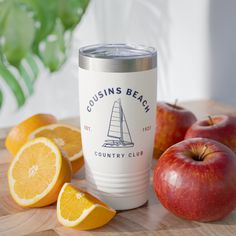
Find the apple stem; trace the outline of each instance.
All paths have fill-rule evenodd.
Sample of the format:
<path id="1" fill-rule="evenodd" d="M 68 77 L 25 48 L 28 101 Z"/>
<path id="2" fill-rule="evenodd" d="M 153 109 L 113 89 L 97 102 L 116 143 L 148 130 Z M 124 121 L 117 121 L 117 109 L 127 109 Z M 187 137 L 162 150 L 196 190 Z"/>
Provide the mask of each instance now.
<path id="1" fill-rule="evenodd" d="M 208 146 L 206 145 L 204 145 L 204 148 L 202 152 L 199 156 L 199 159 L 202 160 L 204 159 L 204 156 L 208 148 Z"/>
<path id="2" fill-rule="evenodd" d="M 210 115 L 208 116 L 209 120 L 209 124 L 213 126 L 214 124 L 214 122 L 211 116 Z"/>
<path id="3" fill-rule="evenodd" d="M 178 99 L 175 99 L 174 106 L 175 109 L 177 107 Z"/>

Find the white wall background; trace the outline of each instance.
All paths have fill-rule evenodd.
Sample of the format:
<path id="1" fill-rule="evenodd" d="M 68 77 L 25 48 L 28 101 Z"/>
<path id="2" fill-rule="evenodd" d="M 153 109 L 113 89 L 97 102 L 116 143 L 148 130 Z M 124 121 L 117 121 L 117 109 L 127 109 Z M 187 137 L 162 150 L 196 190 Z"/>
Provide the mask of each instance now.
<path id="1" fill-rule="evenodd" d="M 158 100 L 174 101 L 177 97 L 180 101 L 186 100 L 214 98 L 236 105 L 235 94 L 236 81 L 234 77 L 236 70 L 235 60 L 236 46 L 236 33 L 235 29 L 236 15 L 236 1 L 232 0 L 144 0 L 91 0 L 87 13 L 75 31 L 71 54 L 68 61 L 60 72 L 50 75 L 46 71 L 42 71 L 41 75 L 36 84 L 35 92 L 24 107 L 18 111 L 13 97 L 3 84 L 6 101 L 0 113 L 0 127 L 12 125 L 35 113 L 42 112 L 52 113 L 59 118 L 79 115 L 77 80 L 77 53 L 79 47 L 90 44 L 106 42 L 112 43 L 116 42 L 137 43 L 153 46 L 157 48 L 159 56 Z"/>

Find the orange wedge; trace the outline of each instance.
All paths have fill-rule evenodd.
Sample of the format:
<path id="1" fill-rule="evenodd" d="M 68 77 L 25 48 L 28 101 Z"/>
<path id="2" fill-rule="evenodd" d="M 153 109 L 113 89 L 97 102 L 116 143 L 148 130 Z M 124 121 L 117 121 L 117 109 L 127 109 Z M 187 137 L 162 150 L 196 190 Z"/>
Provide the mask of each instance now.
<path id="1" fill-rule="evenodd" d="M 14 156 L 15 156 L 18 151 L 28 140 L 29 135 L 35 130 L 42 126 L 54 123 L 58 122 L 57 121 L 57 120 L 53 115 L 47 114 L 35 114 L 22 122 L 10 130 L 10 131 L 6 139 L 6 140 L 5 144 L 9 152 Z"/>
<path id="2" fill-rule="evenodd" d="M 8 171 L 8 179 L 10 192 L 15 202 L 24 207 L 40 207 L 48 205 L 56 201 L 59 193 L 64 183 L 71 180 L 71 166 L 69 161 L 61 155 L 61 153 L 57 146 L 51 141 L 45 138 L 37 138 L 23 145 L 13 160 Z"/>
<path id="3" fill-rule="evenodd" d="M 84 162 L 82 148 L 81 134 L 80 130 L 72 126 L 67 125 L 63 124 L 54 124 L 46 126 L 40 128 L 36 130 L 31 134 L 29 138 L 32 139 L 38 137 L 45 137 L 51 140 L 56 143 L 63 154 L 66 157 L 70 160 L 72 166 L 72 170 L 73 174 L 75 173 L 83 166 Z"/>
<path id="4" fill-rule="evenodd" d="M 109 222 L 115 215 L 116 211 L 90 194 L 75 187 L 69 183 L 65 183 L 60 192 L 57 203 L 57 216 L 60 223 L 65 226 L 75 228 L 81 230 L 89 230 L 97 228 L 102 226 Z"/>

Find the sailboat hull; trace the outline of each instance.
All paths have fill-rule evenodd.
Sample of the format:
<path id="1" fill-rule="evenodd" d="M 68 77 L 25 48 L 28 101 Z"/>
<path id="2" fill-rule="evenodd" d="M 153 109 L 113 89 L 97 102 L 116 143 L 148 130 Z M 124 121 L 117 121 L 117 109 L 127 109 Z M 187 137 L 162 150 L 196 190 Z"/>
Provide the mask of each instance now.
<path id="1" fill-rule="evenodd" d="M 103 143 L 103 147 L 112 148 L 124 148 L 133 147 L 134 145 L 134 143 L 125 141 L 115 140 L 106 140 L 104 144 Z"/>

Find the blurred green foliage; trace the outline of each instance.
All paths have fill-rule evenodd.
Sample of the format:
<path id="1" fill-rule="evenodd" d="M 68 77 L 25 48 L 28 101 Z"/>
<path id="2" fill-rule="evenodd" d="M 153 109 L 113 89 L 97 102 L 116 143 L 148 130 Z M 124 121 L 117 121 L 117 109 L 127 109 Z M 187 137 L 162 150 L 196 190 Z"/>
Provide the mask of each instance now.
<path id="1" fill-rule="evenodd" d="M 72 36 L 73 30 L 80 21 L 87 7 L 89 0 L 0 0 L 0 80 L 4 82 L 10 89 L 13 93 L 19 108 L 23 105 L 28 97 L 34 92 L 34 84 L 39 74 L 39 70 L 38 66 L 40 62 L 51 72 L 58 71 L 66 60 Z M 3 91 L 0 86 L 0 109 L 4 101 Z"/>

